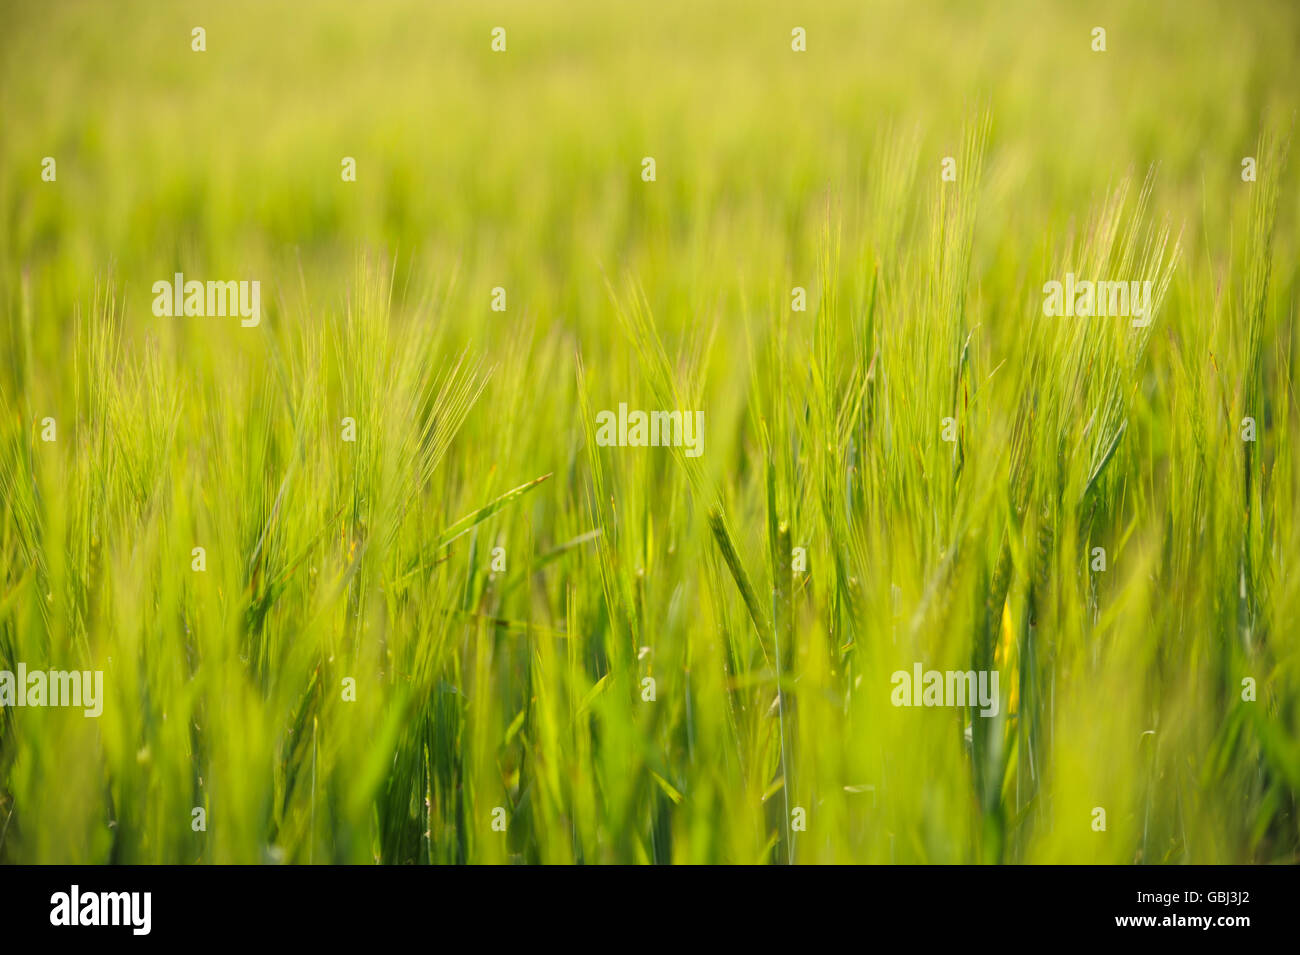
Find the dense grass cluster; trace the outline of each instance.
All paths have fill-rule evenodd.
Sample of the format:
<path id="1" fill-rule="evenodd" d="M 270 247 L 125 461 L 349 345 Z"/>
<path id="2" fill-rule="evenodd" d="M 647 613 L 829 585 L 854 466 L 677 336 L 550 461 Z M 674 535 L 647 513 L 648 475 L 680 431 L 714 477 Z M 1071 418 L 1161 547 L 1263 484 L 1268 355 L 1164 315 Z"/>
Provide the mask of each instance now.
<path id="1" fill-rule="evenodd" d="M 104 715 L 54 708 L 0 709 L 0 862 L 1295 862 L 1300 852 L 1300 536 L 1297 405 L 1297 177 L 1286 159 L 1300 87 L 1300 14 L 1288 4 L 955 2 L 705 3 L 245 3 L 4 4 L 0 42 L 0 668 L 103 669 Z M 1043 317 L 1043 283 L 1066 274 L 1153 282 L 1154 321 Z M 263 320 L 154 317 L 151 285 L 180 271 L 193 278 L 262 281 Z M 598 446 L 594 416 L 618 406 L 702 411 L 705 453 Z M 1001 673 L 999 714 L 891 705 L 891 673 L 913 667 Z M 507 28 L 508 52 L 490 51 L 492 27 Z M 791 311 L 792 287 L 808 289 L 808 311 Z M 207 52 L 190 51 L 192 27 L 207 29 Z M 792 27 L 807 29 L 808 52 L 791 51 Z M 57 158 L 57 182 L 41 181 L 42 157 Z M 356 157 L 357 182 L 341 181 L 342 157 Z"/>

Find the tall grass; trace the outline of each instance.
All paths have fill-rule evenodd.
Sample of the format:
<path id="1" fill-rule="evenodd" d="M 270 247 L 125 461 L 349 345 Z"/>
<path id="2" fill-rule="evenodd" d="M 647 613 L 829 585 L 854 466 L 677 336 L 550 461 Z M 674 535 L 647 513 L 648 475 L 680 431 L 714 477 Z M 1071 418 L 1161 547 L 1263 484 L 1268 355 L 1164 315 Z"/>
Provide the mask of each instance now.
<path id="1" fill-rule="evenodd" d="M 0 708 L 0 862 L 772 862 L 1278 862 L 1300 853 L 1300 607 L 1296 392 L 1296 171 L 1287 161 L 1297 101 L 1296 12 L 1280 2 L 1239 10 L 1208 3 L 1105 4 L 1085 19 L 1066 4 L 871 3 L 566 5 L 264 4 L 6 6 L 0 61 L 0 308 L 0 668 L 103 669 L 105 710 Z M 153 316 L 150 285 L 179 271 L 189 278 L 262 280 L 263 322 Z M 1153 282 L 1154 320 L 1044 318 L 1042 285 L 1065 274 Z M 618 406 L 702 411 L 705 453 L 599 446 L 595 415 Z M 998 669 L 1000 712 L 892 706 L 892 672 Z M 508 52 L 491 54 L 489 29 L 507 26 Z M 808 28 L 808 52 L 790 51 L 791 27 Z M 340 181 L 341 157 L 357 157 L 358 182 Z M 1096 24 L 1108 27 L 1108 52 L 1088 49 Z M 194 25 L 208 29 L 207 53 L 189 51 Z M 57 157 L 57 182 L 40 181 L 41 157 Z M 657 182 L 639 178 L 644 155 L 657 157 Z M 807 289 L 808 311 L 791 311 L 792 287 Z M 1257 158 L 1257 181 L 1240 180 L 1243 156 Z"/>

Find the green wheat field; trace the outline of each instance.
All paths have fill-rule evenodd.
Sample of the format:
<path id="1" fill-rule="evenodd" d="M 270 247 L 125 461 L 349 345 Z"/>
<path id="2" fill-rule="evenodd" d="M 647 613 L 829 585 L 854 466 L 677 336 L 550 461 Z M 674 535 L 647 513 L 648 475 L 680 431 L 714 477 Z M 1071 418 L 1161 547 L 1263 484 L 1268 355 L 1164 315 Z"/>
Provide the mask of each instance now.
<path id="1" fill-rule="evenodd" d="M 0 712 L 0 863 L 1267 863 L 1300 861 L 1300 436 L 1296 156 L 1287 162 L 1300 99 L 1300 10 L 1288 2 L 684 2 L 0 2 L 0 671 L 103 671 L 102 712 L 8 700 Z M 1074 277 L 1152 283 L 1149 319 L 1044 315 L 1044 284 Z M 699 412 L 703 450 L 598 443 L 598 415 L 619 408 Z M 259 281 L 260 318 L 156 314 L 154 283 Z M 997 671 L 997 706 L 898 706 L 892 674 Z"/>

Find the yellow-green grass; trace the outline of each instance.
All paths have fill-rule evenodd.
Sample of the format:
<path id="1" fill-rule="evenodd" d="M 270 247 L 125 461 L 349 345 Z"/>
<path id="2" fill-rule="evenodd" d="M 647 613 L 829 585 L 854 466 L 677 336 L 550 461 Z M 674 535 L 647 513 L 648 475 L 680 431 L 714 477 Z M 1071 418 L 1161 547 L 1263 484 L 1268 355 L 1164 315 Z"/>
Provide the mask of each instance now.
<path id="1" fill-rule="evenodd" d="M 104 670 L 104 714 L 36 707 L 0 709 L 0 862 L 1295 862 L 1300 844 L 1300 603 L 1296 396 L 1297 172 L 1286 160 L 1300 91 L 1300 14 L 1290 4 L 961 2 L 275 3 L 0 4 L 0 667 Z M 1067 274 L 1155 283 L 1153 322 L 1044 317 L 1042 284 Z M 702 411 L 705 454 L 597 445 L 595 413 L 619 406 Z M 174 275 L 262 282 L 262 320 L 154 316 L 152 284 Z M 1000 713 L 892 705 L 892 672 L 999 669 Z"/>

